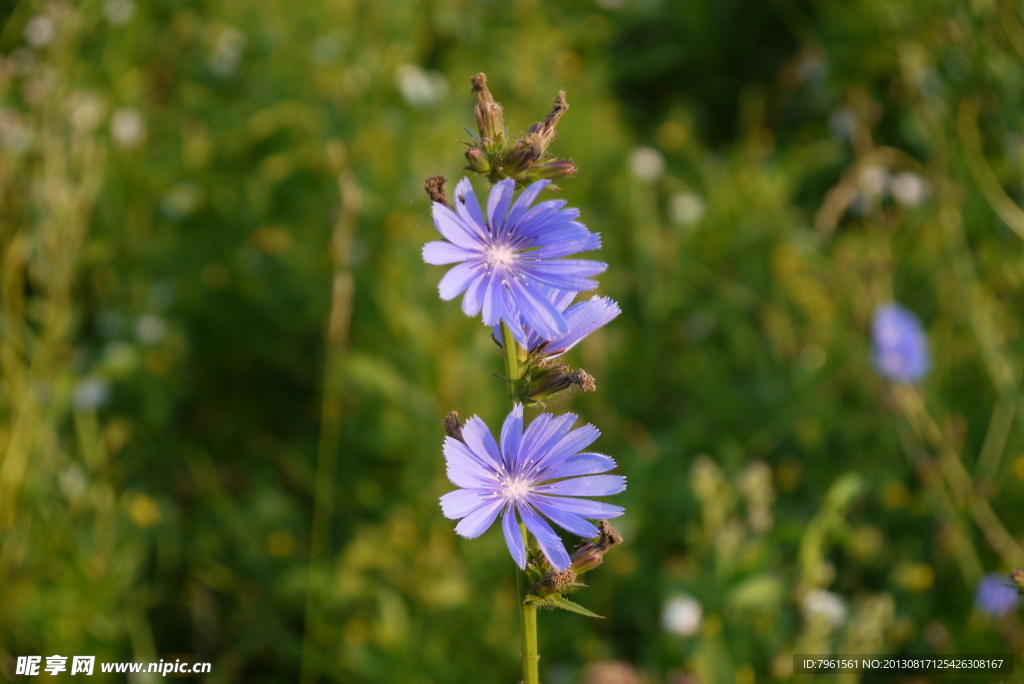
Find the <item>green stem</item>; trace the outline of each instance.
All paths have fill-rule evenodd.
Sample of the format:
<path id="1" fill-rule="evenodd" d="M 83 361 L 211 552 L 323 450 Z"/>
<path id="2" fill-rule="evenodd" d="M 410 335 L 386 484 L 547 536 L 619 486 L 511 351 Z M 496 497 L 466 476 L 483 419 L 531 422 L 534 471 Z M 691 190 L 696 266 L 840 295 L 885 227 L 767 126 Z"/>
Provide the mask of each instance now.
<path id="1" fill-rule="evenodd" d="M 510 411 L 519 399 L 519 391 L 522 375 L 521 363 L 525 358 L 525 353 L 515 340 L 508 326 L 502 321 L 501 326 L 503 356 L 505 364 L 505 376 L 507 381 L 509 404 Z"/>
<path id="2" fill-rule="evenodd" d="M 526 603 L 524 592 L 520 587 L 521 630 L 522 642 L 523 676 L 523 684 L 539 684 L 539 677 L 538 668 L 539 658 L 537 632 L 537 609 L 535 605 Z M 528 549 L 529 536 L 524 524 L 520 522 L 520 530 L 523 537 L 524 544 Z M 516 583 L 521 587 L 522 579 Z M 521 577 L 526 573 L 517 573 Z"/>
<path id="3" fill-rule="evenodd" d="M 528 579 L 525 573 L 517 573 L 517 586 L 520 608 L 523 673 L 523 684 L 539 684 L 536 606 L 525 602 Z M 510 411 L 520 398 L 519 393 L 522 375 L 521 364 L 525 359 L 525 351 L 518 345 L 506 324 L 502 321 L 501 326 L 502 346 L 505 365 L 505 376 L 507 380 Z M 529 534 L 524 524 L 520 522 L 520 531 L 523 538 L 524 548 L 529 549 Z"/>

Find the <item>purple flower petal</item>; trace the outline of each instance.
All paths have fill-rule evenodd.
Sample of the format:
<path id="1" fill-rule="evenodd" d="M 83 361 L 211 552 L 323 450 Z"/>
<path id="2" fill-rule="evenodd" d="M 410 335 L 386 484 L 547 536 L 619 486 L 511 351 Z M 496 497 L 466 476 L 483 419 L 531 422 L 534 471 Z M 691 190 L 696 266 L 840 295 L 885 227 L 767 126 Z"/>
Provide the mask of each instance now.
<path id="1" fill-rule="evenodd" d="M 570 532 L 585 538 L 591 538 L 599 535 L 599 530 L 583 518 L 572 513 L 566 511 L 555 504 L 544 501 L 541 497 L 529 497 L 529 503 L 556 524 Z"/>
<path id="2" fill-rule="evenodd" d="M 458 246 L 449 242 L 441 241 L 433 241 L 423 245 L 422 254 L 424 262 L 433 265 L 443 265 L 465 261 L 473 256 L 473 252 Z"/>
<path id="3" fill-rule="evenodd" d="M 534 489 L 540 493 L 554 495 L 573 496 L 606 496 L 619 493 L 624 490 L 626 486 L 624 477 L 615 475 L 597 475 L 575 478 L 540 486 Z"/>
<path id="4" fill-rule="evenodd" d="M 537 540 L 542 552 L 554 568 L 559 571 L 563 571 L 569 567 L 571 563 L 570 559 L 561 540 L 548 523 L 535 512 L 529 504 L 517 506 L 519 513 L 527 527 Z"/>
<path id="5" fill-rule="evenodd" d="M 474 226 L 477 233 L 486 233 L 484 217 L 472 186 L 468 178 L 464 178 L 456 185 L 455 200 L 454 204 L 458 214 L 467 225 Z"/>
<path id="6" fill-rule="evenodd" d="M 471 452 L 495 471 L 500 471 L 503 467 L 502 456 L 491 432 L 479 417 L 474 416 L 467 420 L 462 429 L 462 435 L 465 442 Z"/>
<path id="7" fill-rule="evenodd" d="M 504 422 L 501 433 L 501 450 L 506 468 L 511 473 L 515 472 L 514 466 L 518 458 L 520 445 L 523 437 L 523 406 L 517 403 Z"/>
<path id="8" fill-rule="evenodd" d="M 530 206 L 543 189 L 551 182 L 543 180 L 532 184 L 525 189 L 513 205 L 505 222 L 506 230 L 510 232 L 516 228 L 522 216 L 526 213 Z"/>
<path id="9" fill-rule="evenodd" d="M 450 269 L 441 280 L 438 287 L 441 299 L 447 301 L 452 299 L 461 293 L 476 279 L 482 276 L 476 265 L 470 262 L 463 262 Z"/>
<path id="10" fill-rule="evenodd" d="M 479 250 L 481 241 L 484 236 L 479 227 L 466 224 L 460 216 L 444 205 L 439 203 L 434 203 L 432 215 L 435 226 L 444 238 L 457 246 L 473 251 Z"/>
<path id="11" fill-rule="evenodd" d="M 478 508 L 493 501 L 494 496 L 477 490 L 467 489 L 459 489 L 443 495 L 440 499 L 443 514 L 450 519 L 460 519 L 471 513 Z"/>
<path id="12" fill-rule="evenodd" d="M 622 507 L 603 502 L 574 498 L 567 498 L 537 494 L 531 496 L 547 501 L 556 502 L 559 508 L 566 511 L 588 519 L 610 519 L 621 515 L 625 512 Z"/>
<path id="13" fill-rule="evenodd" d="M 497 183 L 492 189 L 488 201 L 488 216 L 492 232 L 496 234 L 500 234 L 504 227 L 505 218 L 509 210 L 515 186 L 515 182 L 510 179 L 506 179 Z"/>
<path id="14" fill-rule="evenodd" d="M 526 568 L 526 551 L 521 532 L 516 519 L 515 507 L 509 503 L 503 515 L 502 527 L 506 542 L 511 555 L 518 567 L 522 568 Z"/>
<path id="15" fill-rule="evenodd" d="M 567 458 L 556 464 L 547 465 L 543 471 L 539 472 L 537 478 L 545 480 L 604 473 L 615 468 L 616 464 L 612 458 L 597 453 L 580 453 Z"/>
<path id="16" fill-rule="evenodd" d="M 570 330 L 564 335 L 550 341 L 546 350 L 547 355 L 554 356 L 563 353 L 577 344 L 582 338 L 606 324 L 619 315 L 621 311 L 617 303 L 606 297 L 595 297 L 590 300 L 578 303 L 564 311 L 564 315 Z"/>
<path id="17" fill-rule="evenodd" d="M 528 464 L 532 467 L 542 459 L 550 445 L 554 445 L 563 438 L 577 418 L 575 414 L 567 413 L 556 418 L 551 414 L 542 414 L 536 417 L 526 429 L 520 446 L 519 457 L 519 467 L 523 468 Z"/>
<path id="18" fill-rule="evenodd" d="M 574 454 L 591 445 L 600 435 L 600 430 L 589 424 L 569 432 L 554 445 L 545 447 L 545 455 L 537 461 L 537 468 L 549 468 L 557 465 Z"/>
<path id="19" fill-rule="evenodd" d="M 462 519 L 456 527 L 455 532 L 461 536 L 471 539 L 479 536 L 490 527 L 505 503 L 504 498 L 498 496 L 490 503 L 478 508 Z"/>

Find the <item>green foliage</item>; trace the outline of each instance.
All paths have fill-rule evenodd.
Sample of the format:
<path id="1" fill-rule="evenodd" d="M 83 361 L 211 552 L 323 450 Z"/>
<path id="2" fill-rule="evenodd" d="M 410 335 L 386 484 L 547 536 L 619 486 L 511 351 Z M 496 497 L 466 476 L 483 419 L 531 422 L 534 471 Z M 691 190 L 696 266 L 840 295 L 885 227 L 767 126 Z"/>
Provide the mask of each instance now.
<path id="1" fill-rule="evenodd" d="M 987 618 L 972 606 L 981 575 L 1023 564 L 1024 434 L 1021 430 L 1024 306 L 1023 24 L 1016 3 L 913 0 L 733 2 L 324 2 L 22 2 L 7 10 L 0 42 L 0 669 L 12 679 L 16 655 L 92 654 L 109 661 L 187 657 L 214 663 L 208 682 L 298 682 L 301 661 L 323 681 L 496 684 L 517 681 L 519 651 L 515 572 L 497 529 L 472 542 L 457 537 L 436 502 L 446 492 L 440 420 L 451 409 L 498 424 L 507 403 L 500 358 L 488 329 L 436 297 L 439 269 L 421 264 L 420 245 L 434 236 L 422 181 L 440 173 L 455 181 L 466 162 L 458 142 L 475 123 L 469 77 L 483 71 L 514 132 L 540 119 L 563 89 L 570 107 L 547 151 L 580 169 L 559 192 L 603 238 L 601 292 L 621 303 L 623 315 L 565 356 L 595 377 L 601 391 L 551 401 L 546 410 L 572 410 L 604 430 L 595 448 L 616 458 L 628 480 L 618 544 L 573 599 L 604 621 L 548 610 L 540 613 L 541 675 L 546 684 L 608 681 L 609 674 L 657 683 L 791 681 L 792 653 L 1008 653 L 1024 648 L 1018 616 Z M 890 387 L 872 371 L 869 349 L 871 311 L 893 298 L 920 314 L 929 335 L 935 368 L 918 389 Z M 668 620 L 671 600 L 689 595 L 703 608 L 694 625 Z M 318 479 L 325 524 L 313 538 Z M 307 595 L 318 615 L 307 631 Z M 324 562 L 307 562 L 319 543 Z"/>

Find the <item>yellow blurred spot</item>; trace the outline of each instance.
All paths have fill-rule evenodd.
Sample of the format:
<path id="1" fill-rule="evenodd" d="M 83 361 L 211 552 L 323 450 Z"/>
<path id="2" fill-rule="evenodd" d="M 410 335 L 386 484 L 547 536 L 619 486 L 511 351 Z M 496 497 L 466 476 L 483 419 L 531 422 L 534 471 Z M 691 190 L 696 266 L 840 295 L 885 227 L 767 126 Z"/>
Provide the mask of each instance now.
<path id="1" fill-rule="evenodd" d="M 212 291 L 218 291 L 224 289 L 227 285 L 230 279 L 230 273 L 225 265 L 218 263 L 212 263 L 205 266 L 201 274 L 201 278 L 205 286 Z"/>
<path id="2" fill-rule="evenodd" d="M 365 643 L 368 637 L 368 631 L 365 624 L 362 620 L 354 619 L 345 624 L 344 631 L 345 642 L 354 646 L 359 646 Z"/>
<path id="3" fill-rule="evenodd" d="M 142 493 L 135 492 L 127 495 L 125 499 L 125 507 L 131 521 L 137 526 L 144 529 L 150 528 L 157 524 L 161 519 L 161 514 L 159 506 L 155 500 L 147 495 Z"/>
<path id="4" fill-rule="evenodd" d="M 627 549 L 615 549 L 615 551 L 605 556 L 605 562 L 613 573 L 622 576 L 630 575 L 635 572 L 637 565 L 636 559 L 632 552 Z"/>
<path id="5" fill-rule="evenodd" d="M 145 361 L 145 365 L 148 371 L 156 376 L 162 377 L 166 376 L 170 373 L 172 362 L 172 357 L 169 351 L 162 349 L 154 350 L 147 354 Z"/>
<path id="6" fill-rule="evenodd" d="M 701 628 L 702 634 L 707 637 L 714 637 L 721 634 L 723 626 L 720 618 L 716 615 L 707 615 L 703 621 Z"/>
<path id="7" fill-rule="evenodd" d="M 734 680 L 736 684 L 754 684 L 756 678 L 754 668 L 749 664 L 744 664 L 736 669 Z"/>
<path id="8" fill-rule="evenodd" d="M 657 129 L 655 138 L 656 142 L 661 149 L 667 152 L 673 152 L 678 151 L 686 147 L 690 140 L 690 132 L 681 122 L 669 120 L 665 122 Z"/>
<path id="9" fill-rule="evenodd" d="M 928 563 L 915 563 L 902 566 L 897 570 L 896 577 L 897 582 L 909 591 L 917 593 L 923 592 L 929 589 L 934 582 L 935 576 L 933 568 Z"/>
<path id="10" fill-rule="evenodd" d="M 295 552 L 297 546 L 293 535 L 286 531 L 277 531 L 269 535 L 267 542 L 267 551 L 272 557 L 279 558 L 284 558 L 290 556 Z"/>
<path id="11" fill-rule="evenodd" d="M 101 439 L 109 454 L 110 455 L 115 455 L 120 452 L 123 448 L 130 440 L 132 436 L 132 429 L 131 425 L 128 421 L 119 419 L 113 421 L 104 428 Z"/>
<path id="12" fill-rule="evenodd" d="M 278 255 L 286 251 L 291 247 L 292 239 L 290 235 L 284 230 L 278 227 L 271 226 L 267 226 L 259 229 L 254 232 L 251 237 L 257 249 L 268 255 Z"/>
<path id="13" fill-rule="evenodd" d="M 794 458 L 785 458 L 778 466 L 775 470 L 775 483 L 776 489 L 780 492 L 786 492 L 791 491 L 798 486 L 802 476 L 802 464 Z"/>
<path id="14" fill-rule="evenodd" d="M 570 81 L 577 80 L 583 75 L 584 67 L 584 63 L 578 53 L 570 50 L 563 50 L 556 58 L 556 69 L 560 76 L 566 80 Z"/>
<path id="15" fill-rule="evenodd" d="M 1024 454 L 1022 454 L 1014 461 L 1013 466 L 1013 471 L 1016 477 L 1021 480 L 1024 480 Z"/>
<path id="16" fill-rule="evenodd" d="M 899 509 L 908 505 L 912 496 L 906 486 L 901 483 L 895 482 L 885 487 L 882 494 L 882 502 L 887 508 L 894 509 Z"/>

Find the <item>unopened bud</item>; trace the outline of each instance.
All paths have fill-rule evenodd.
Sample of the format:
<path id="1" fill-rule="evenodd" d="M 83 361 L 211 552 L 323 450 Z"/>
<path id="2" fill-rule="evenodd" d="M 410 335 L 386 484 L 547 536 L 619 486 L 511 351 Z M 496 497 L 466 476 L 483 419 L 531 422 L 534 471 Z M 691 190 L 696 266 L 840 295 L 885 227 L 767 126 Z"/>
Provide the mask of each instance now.
<path id="1" fill-rule="evenodd" d="M 1017 567 L 1010 574 L 1010 578 L 1019 594 L 1024 594 L 1024 572 L 1021 568 Z"/>
<path id="2" fill-rule="evenodd" d="M 536 136 L 538 141 L 541 146 L 542 151 L 546 150 L 555 137 L 555 128 L 559 120 L 569 107 L 566 100 L 564 91 L 559 91 L 555 101 L 551 112 L 547 115 L 543 121 L 533 124 L 529 129 L 528 134 Z"/>
<path id="3" fill-rule="evenodd" d="M 531 170 L 531 177 L 539 180 L 544 179 L 555 181 L 568 177 L 574 176 L 578 170 L 572 162 L 567 160 L 554 160 L 533 166 Z"/>
<path id="4" fill-rule="evenodd" d="M 545 574 L 543 578 L 534 585 L 531 589 L 531 593 L 540 598 L 544 598 L 552 594 L 559 593 L 574 584 L 577 578 L 576 574 L 571 568 L 560 572 L 552 570 Z"/>
<path id="5" fill-rule="evenodd" d="M 495 147 L 500 148 L 505 144 L 505 131 L 502 108 L 494 99 L 487 87 L 485 74 L 480 73 L 470 79 L 476 100 L 475 114 L 481 138 L 489 140 Z"/>
<path id="6" fill-rule="evenodd" d="M 527 135 L 522 140 L 518 141 L 503 161 L 502 165 L 509 176 L 514 176 L 525 171 L 543 156 L 543 149 L 537 136 Z"/>
<path id="7" fill-rule="evenodd" d="M 616 533 L 607 520 L 600 520 L 599 525 L 600 534 L 596 539 L 583 543 L 575 549 L 570 559 L 571 563 L 570 569 L 578 575 L 582 574 L 599 566 L 603 561 L 603 557 L 612 546 L 623 542 L 622 537 Z"/>
<path id="8" fill-rule="evenodd" d="M 491 165 L 487 156 L 479 147 L 471 147 L 466 150 L 465 154 L 468 164 L 468 169 L 478 173 L 485 174 L 491 170 Z"/>

